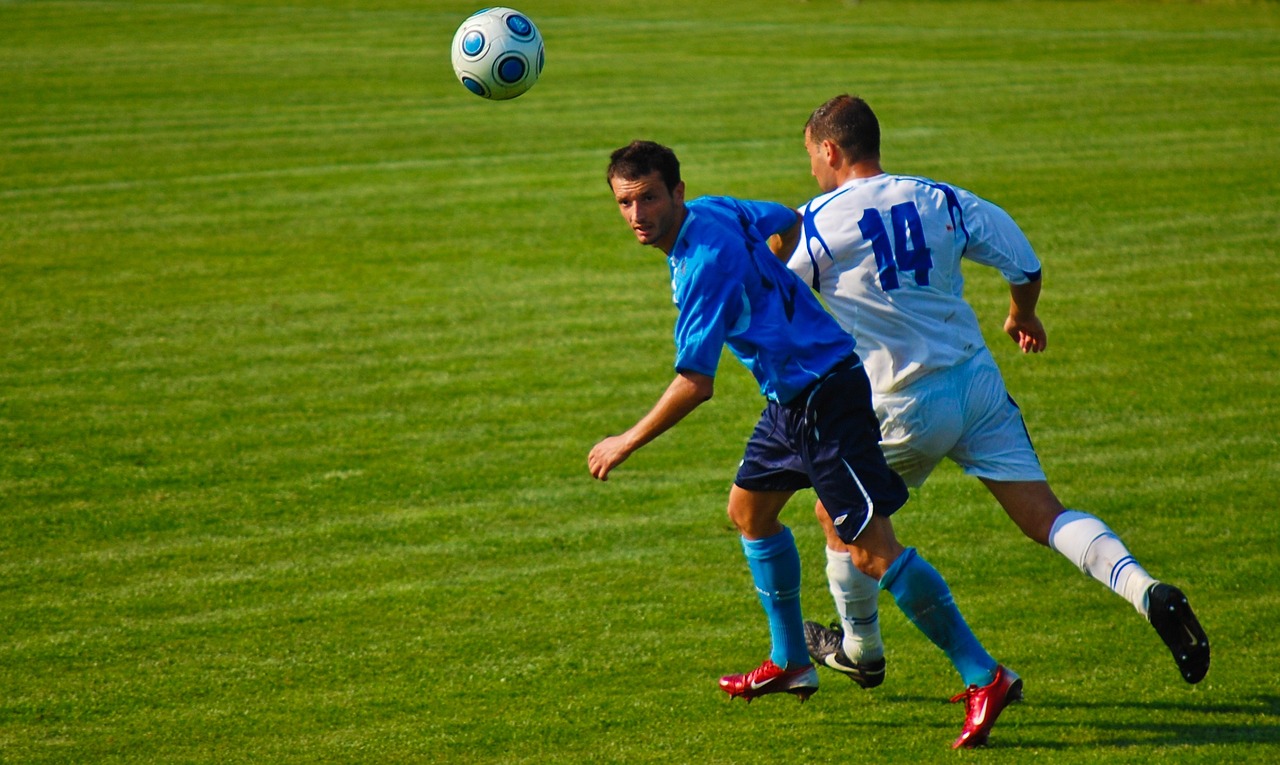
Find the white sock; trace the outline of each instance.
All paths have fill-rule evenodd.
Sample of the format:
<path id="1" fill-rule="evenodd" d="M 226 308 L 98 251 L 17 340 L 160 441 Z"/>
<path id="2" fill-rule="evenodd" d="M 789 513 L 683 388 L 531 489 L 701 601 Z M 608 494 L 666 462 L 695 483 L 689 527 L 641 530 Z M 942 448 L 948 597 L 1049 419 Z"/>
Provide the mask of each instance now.
<path id="1" fill-rule="evenodd" d="M 1140 614 L 1147 616 L 1146 591 L 1156 582 L 1134 558 L 1116 534 L 1103 522 L 1095 516 L 1075 510 L 1066 510 L 1056 519 L 1050 533 L 1050 546 L 1066 557 L 1082 571 L 1088 574 L 1131 603 Z"/>
<path id="2" fill-rule="evenodd" d="M 863 573 L 854 565 L 848 552 L 831 550 L 828 546 L 826 550 L 827 562 L 826 571 L 830 590 L 842 622 L 844 634 L 843 648 L 852 661 L 872 661 L 884 657 L 884 647 L 879 629 L 878 614 L 879 583 L 876 579 Z"/>

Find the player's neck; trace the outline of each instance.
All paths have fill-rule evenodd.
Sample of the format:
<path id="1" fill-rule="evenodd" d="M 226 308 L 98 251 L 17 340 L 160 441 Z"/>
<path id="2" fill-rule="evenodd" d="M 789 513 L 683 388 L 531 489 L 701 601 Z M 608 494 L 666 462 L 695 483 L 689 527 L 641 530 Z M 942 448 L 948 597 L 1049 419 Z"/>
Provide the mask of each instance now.
<path id="1" fill-rule="evenodd" d="M 848 182 L 849 180 L 871 178 L 885 173 L 878 159 L 873 159 L 869 160 L 864 160 L 846 165 L 842 174 L 839 180 L 841 184 Z"/>
<path id="2" fill-rule="evenodd" d="M 679 237 L 688 213 L 686 206 L 682 203 L 678 205 L 673 226 L 660 240 L 654 242 L 653 246 L 660 250 L 666 255 L 670 255 Z"/>

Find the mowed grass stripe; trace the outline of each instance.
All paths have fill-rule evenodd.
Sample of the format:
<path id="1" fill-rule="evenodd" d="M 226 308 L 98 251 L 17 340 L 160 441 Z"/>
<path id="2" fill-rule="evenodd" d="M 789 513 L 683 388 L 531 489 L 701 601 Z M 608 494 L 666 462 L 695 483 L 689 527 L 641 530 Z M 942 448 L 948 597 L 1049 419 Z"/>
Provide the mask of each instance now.
<path id="1" fill-rule="evenodd" d="M 885 762 L 943 762 L 959 724 L 954 672 L 886 600 L 881 605 L 892 679 L 870 694 L 828 676 L 813 704 L 725 705 L 714 678 L 760 661 L 768 640 L 724 505 L 729 481 L 761 402 L 752 380 L 726 357 L 715 400 L 598 485 L 585 477 L 585 450 L 640 415 L 670 378 L 672 309 L 661 255 L 637 246 L 619 221 L 601 177 L 609 149 L 641 135 L 673 143 L 685 159 L 690 193 L 740 193 L 798 203 L 812 194 L 799 128 L 816 103 L 844 89 L 868 95 L 886 123 L 886 166 L 963 184 L 1009 207 L 1045 258 L 1049 354 L 1018 357 L 998 329 L 1009 298 L 997 276 L 970 269 L 968 289 L 1061 496 L 1106 518 L 1152 571 L 1187 587 L 1216 644 L 1215 665 L 1204 685 L 1186 688 L 1150 628 L 1125 604 L 1016 532 L 977 483 L 944 466 L 897 519 L 902 536 L 937 564 L 987 647 L 1028 678 L 1028 701 L 1003 717 L 986 760 L 1268 762 L 1279 744 L 1272 721 L 1275 597 L 1275 494 L 1274 278 L 1267 257 L 1278 188 L 1260 168 L 1275 164 L 1277 28 L 1264 6 L 1118 3 L 924 3 L 635 5 L 554 0 L 528 7 L 548 39 L 548 73 L 529 95 L 502 105 L 471 98 L 451 77 L 446 45 L 466 7 L 447 2 L 284 4 L 0 4 L 0 296 L 0 593 L 0 650 L 8 684 L 0 706 L 0 759 L 28 762 L 738 762 L 842 759 L 853 746 Z M 785 511 L 805 556 L 805 616 L 831 619 L 810 492 Z"/>

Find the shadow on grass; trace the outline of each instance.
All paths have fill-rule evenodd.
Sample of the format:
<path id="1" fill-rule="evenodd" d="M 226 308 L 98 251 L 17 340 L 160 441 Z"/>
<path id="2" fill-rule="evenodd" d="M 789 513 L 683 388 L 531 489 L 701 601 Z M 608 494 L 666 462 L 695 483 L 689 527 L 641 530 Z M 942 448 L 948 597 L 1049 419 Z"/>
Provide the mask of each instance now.
<path id="1" fill-rule="evenodd" d="M 1280 695 L 1262 694 L 1230 703 L 1089 701 L 1028 700 L 1009 708 L 1009 717 L 1002 717 L 993 734 L 991 748 L 1070 749 L 1083 745 L 1121 748 L 1160 745 L 1280 744 Z M 1078 744 L 1063 740 L 1073 730 L 1088 730 L 1087 741 Z M 936 703 L 937 699 L 909 696 L 895 696 L 894 701 Z M 1054 738 L 1036 739 L 1033 731 L 1040 728 L 1056 731 Z M 1167 719 L 1167 713 L 1179 715 L 1194 714 L 1196 722 L 1187 722 Z M 1000 727 L 1011 729 L 1016 727 L 1021 736 L 999 736 Z"/>
<path id="2" fill-rule="evenodd" d="M 1211 744 L 1280 744 L 1280 695 L 1264 694 L 1229 703 L 1167 702 L 1076 702 L 1048 701 L 1034 706 L 1049 710 L 1084 710 L 1096 713 L 1098 718 L 1085 722 L 1086 726 L 1094 731 L 1094 743 L 1117 747 L 1125 747 L 1158 744 L 1206 745 Z M 1192 723 L 1161 719 L 1159 713 L 1194 713 L 1196 721 Z M 1071 745 L 1060 742 L 1043 742 L 1023 741 L 1021 746 L 1041 746 L 1047 748 L 1064 748 Z M 1025 721 L 1026 727 L 1055 726 L 1062 724 L 1049 721 Z M 1144 710 L 1153 713 L 1149 720 L 1133 719 Z"/>

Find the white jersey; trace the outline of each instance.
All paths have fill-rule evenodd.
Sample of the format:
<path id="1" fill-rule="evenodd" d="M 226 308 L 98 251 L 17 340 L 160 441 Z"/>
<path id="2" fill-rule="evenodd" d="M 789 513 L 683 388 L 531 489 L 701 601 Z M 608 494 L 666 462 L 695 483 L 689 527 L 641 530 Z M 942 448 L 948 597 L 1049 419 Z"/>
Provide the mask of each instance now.
<path id="1" fill-rule="evenodd" d="M 852 180 L 802 206 L 803 236 L 787 265 L 820 293 L 841 325 L 854 336 L 875 393 L 892 392 L 929 371 L 960 365 L 986 345 L 975 314 L 963 297 L 962 257 L 996 268 L 1011 285 L 1038 280 L 1041 265 L 1024 233 L 1003 209 L 965 190 L 918 177 L 885 174 Z"/>

